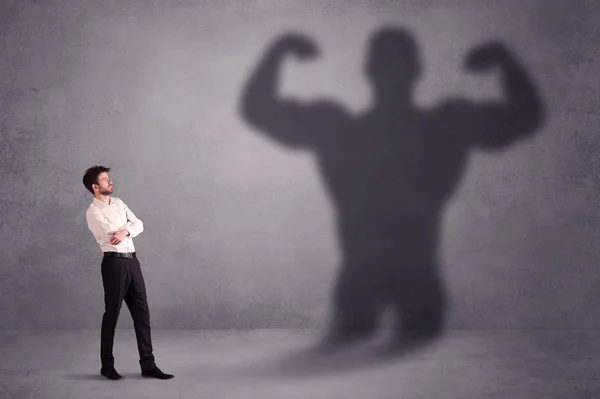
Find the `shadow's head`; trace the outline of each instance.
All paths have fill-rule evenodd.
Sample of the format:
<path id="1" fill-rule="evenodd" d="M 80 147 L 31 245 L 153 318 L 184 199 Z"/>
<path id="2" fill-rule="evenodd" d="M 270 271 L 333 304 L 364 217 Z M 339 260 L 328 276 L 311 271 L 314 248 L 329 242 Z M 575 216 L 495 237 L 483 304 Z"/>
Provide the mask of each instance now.
<path id="1" fill-rule="evenodd" d="M 404 29 L 387 27 L 375 32 L 371 37 L 365 69 L 366 76 L 370 79 L 379 95 L 385 95 L 404 96 L 411 93 L 414 84 L 419 77 L 421 68 L 416 40 L 413 35 Z"/>

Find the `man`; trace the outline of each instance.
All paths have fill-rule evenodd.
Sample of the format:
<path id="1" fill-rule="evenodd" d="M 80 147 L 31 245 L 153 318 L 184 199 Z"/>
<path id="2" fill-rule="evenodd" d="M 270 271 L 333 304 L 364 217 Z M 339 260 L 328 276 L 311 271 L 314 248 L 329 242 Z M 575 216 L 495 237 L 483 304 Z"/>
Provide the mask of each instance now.
<path id="1" fill-rule="evenodd" d="M 101 271 L 104 290 L 105 312 L 103 316 L 101 330 L 101 375 L 112 380 L 118 380 L 123 377 L 114 369 L 113 345 L 115 330 L 123 299 L 129 308 L 134 324 L 142 376 L 160 379 L 170 379 L 175 376 L 164 373 L 155 365 L 151 340 L 149 307 L 148 307 L 144 280 L 132 239 L 143 231 L 143 224 L 121 199 L 109 196 L 113 193 L 112 182 L 107 173 L 111 169 L 103 166 L 93 166 L 86 171 L 83 178 L 83 185 L 94 195 L 94 199 L 86 211 L 87 224 L 103 253 Z"/>

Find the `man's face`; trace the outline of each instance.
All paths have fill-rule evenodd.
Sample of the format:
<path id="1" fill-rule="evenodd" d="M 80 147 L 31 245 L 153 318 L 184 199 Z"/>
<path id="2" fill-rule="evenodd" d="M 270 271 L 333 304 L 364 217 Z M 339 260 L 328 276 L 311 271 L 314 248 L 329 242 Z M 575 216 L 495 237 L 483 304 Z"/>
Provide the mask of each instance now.
<path id="1" fill-rule="evenodd" d="M 101 194 L 103 195 L 107 195 L 112 194 L 113 190 L 112 189 L 112 182 L 108 176 L 107 172 L 103 172 L 98 175 L 97 184 L 94 184 L 94 188 L 96 192 Z"/>

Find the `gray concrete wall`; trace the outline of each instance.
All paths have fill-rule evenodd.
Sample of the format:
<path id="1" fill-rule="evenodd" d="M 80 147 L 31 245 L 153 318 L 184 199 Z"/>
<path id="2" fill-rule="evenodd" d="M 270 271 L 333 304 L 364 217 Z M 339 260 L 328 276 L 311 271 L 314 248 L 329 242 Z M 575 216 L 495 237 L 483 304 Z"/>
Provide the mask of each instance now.
<path id="1" fill-rule="evenodd" d="M 490 5 L 477 0 L 381 1 L 201 0 L 102 1 L 4 1 L 0 16 L 0 215 L 0 328 L 98 328 L 103 310 L 99 250 L 85 224 L 85 210 L 92 198 L 80 182 L 85 169 L 94 164 L 110 165 L 115 191 L 145 223 L 146 231 L 135 240 L 145 275 L 154 328 L 287 328 L 322 327 L 329 318 L 331 292 L 342 257 L 335 224 L 336 210 L 311 151 L 290 151 L 264 136 L 246 122 L 238 110 L 245 83 L 269 45 L 280 35 L 295 30 L 316 40 L 322 55 L 310 63 L 289 62 L 284 68 L 281 94 L 308 102 L 325 97 L 356 114 L 368 109 L 373 94 L 362 72 L 369 35 L 382 26 L 403 26 L 416 36 L 424 67 L 415 98 L 420 107 L 430 108 L 451 95 L 480 101 L 498 96 L 500 87 L 494 74 L 473 76 L 461 70 L 464 55 L 474 46 L 491 39 L 504 40 L 534 78 L 546 108 L 545 120 L 534 137 L 497 153 L 472 152 L 454 194 L 446 206 L 441 224 L 440 265 L 449 295 L 449 327 L 461 328 L 600 327 L 600 290 L 598 286 L 599 221 L 598 128 L 600 8 L 595 1 L 509 0 Z M 131 325 L 125 307 L 120 326 Z"/>

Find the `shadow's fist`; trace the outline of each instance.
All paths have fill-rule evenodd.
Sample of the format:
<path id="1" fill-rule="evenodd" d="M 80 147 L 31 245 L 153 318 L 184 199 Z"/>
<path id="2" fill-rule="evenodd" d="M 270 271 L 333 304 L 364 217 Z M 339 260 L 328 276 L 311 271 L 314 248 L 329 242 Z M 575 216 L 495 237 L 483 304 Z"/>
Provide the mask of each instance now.
<path id="1" fill-rule="evenodd" d="M 464 65 L 466 69 L 475 72 L 480 72 L 487 71 L 497 66 L 504 65 L 510 58 L 510 54 L 505 45 L 499 42 L 492 42 L 478 46 L 473 49 L 467 54 Z"/>
<path id="2" fill-rule="evenodd" d="M 292 54 L 300 59 L 310 59 L 315 57 L 319 54 L 318 48 L 315 42 L 311 39 L 303 35 L 297 34 L 287 34 L 279 40 L 278 46 L 286 52 L 287 52 Z"/>

